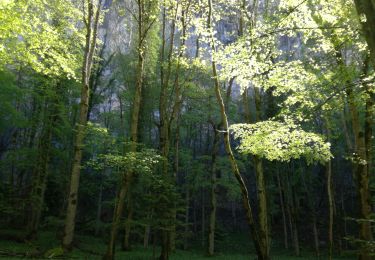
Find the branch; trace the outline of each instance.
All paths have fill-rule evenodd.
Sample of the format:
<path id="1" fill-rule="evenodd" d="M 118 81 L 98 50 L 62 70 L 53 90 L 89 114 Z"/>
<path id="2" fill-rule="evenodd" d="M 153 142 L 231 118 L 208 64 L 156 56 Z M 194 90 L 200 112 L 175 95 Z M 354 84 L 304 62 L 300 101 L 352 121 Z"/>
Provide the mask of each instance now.
<path id="1" fill-rule="evenodd" d="M 138 22 L 138 18 L 137 17 L 133 12 L 134 11 L 130 10 L 126 5 L 125 8 L 131 15 L 135 20 L 137 22 Z"/>
<path id="2" fill-rule="evenodd" d="M 349 27 L 343 26 L 331 26 L 327 27 L 323 26 L 320 26 L 316 27 L 297 27 L 287 28 L 277 29 L 273 31 L 269 31 L 255 38 L 256 39 L 261 38 L 278 33 L 287 31 L 302 30 L 322 30 L 339 29 L 346 29 Z"/>
<path id="3" fill-rule="evenodd" d="M 158 18 L 154 18 L 149 24 L 145 31 L 143 33 L 141 37 L 141 43 L 142 43 L 144 39 L 145 39 L 148 32 L 156 20 Z"/>
<path id="4" fill-rule="evenodd" d="M 278 23 L 277 26 L 279 26 L 285 19 L 289 17 L 289 15 L 290 15 L 297 10 L 300 6 L 306 2 L 308 1 L 306 0 L 302 0 L 301 2 L 291 9 L 289 11 L 286 15 L 286 16 L 281 19 Z"/>

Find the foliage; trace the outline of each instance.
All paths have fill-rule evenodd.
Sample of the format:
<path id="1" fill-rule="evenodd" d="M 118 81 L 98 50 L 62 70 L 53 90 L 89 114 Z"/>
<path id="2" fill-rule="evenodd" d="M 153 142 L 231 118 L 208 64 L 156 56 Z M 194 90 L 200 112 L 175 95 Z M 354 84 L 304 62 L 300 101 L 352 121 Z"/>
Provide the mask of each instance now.
<path id="1" fill-rule="evenodd" d="M 40 0 L 32 1 L 16 1 L 12 0 L 0 5 L 0 69 L 13 63 L 29 66 L 37 72 L 45 75 L 58 76 L 64 75 L 71 78 L 76 78 L 76 72 L 81 65 L 81 48 L 83 40 L 83 36 L 82 31 L 78 30 L 75 25 L 82 15 L 79 10 L 68 0 L 54 0 L 47 5 L 44 1 Z"/>
<path id="2" fill-rule="evenodd" d="M 309 163 L 316 161 L 323 163 L 329 160 L 332 156 L 330 149 L 330 143 L 324 142 L 324 139 L 320 136 L 316 134 L 303 131 L 299 126 L 290 122 L 286 123 L 275 121 L 265 121 L 252 124 L 236 124 L 231 126 L 231 129 L 234 133 L 235 138 L 240 139 L 241 144 L 239 145 L 238 149 L 241 153 L 248 154 L 252 154 L 270 160 L 284 161 L 288 162 L 292 159 L 297 159 L 304 157 L 307 161 Z"/>
<path id="3" fill-rule="evenodd" d="M 78 248 L 68 257 L 94 258 L 105 251 L 105 243 L 99 239 L 79 235 L 97 233 L 107 241 L 119 188 L 127 173 L 134 173 L 125 200 L 126 217 L 120 220 L 121 228 L 130 223 L 132 244 L 142 243 L 150 227 L 149 237 L 158 251 L 161 230 L 171 230 L 176 226 L 177 246 L 184 245 L 196 250 L 195 242 L 204 242 L 209 220 L 214 135 L 220 135 L 216 157 L 216 191 L 217 206 L 215 247 L 220 253 L 218 259 L 242 259 L 250 256 L 248 240 L 228 232 L 245 226 L 240 190 L 223 146 L 221 116 L 213 85 L 211 60 L 216 61 L 218 77 L 232 136 L 240 154 L 236 154 L 236 161 L 248 190 L 249 200 L 255 214 L 259 212 L 259 198 L 263 187 L 267 196 L 267 207 L 274 256 L 292 260 L 288 252 L 277 252 L 279 236 L 285 223 L 287 242 L 295 241 L 294 228 L 299 232 L 300 246 L 310 245 L 313 224 L 323 232 L 329 225 L 327 196 L 328 170 L 332 170 L 330 179 L 335 203 L 334 235 L 335 245 L 345 245 L 344 237 L 349 237 L 358 249 L 362 243 L 372 246 L 373 242 L 352 237 L 363 218 L 347 223 L 347 216 L 356 216 L 356 185 L 361 184 L 354 173 L 363 166 L 369 167 L 370 195 L 373 191 L 373 161 L 358 157 L 357 145 L 366 141 L 365 150 L 370 159 L 373 146 L 371 135 L 374 105 L 374 68 L 367 60 L 368 50 L 361 31 L 364 16 L 358 17 L 352 1 L 338 0 L 280 0 L 258 1 L 212 0 L 212 30 L 207 29 L 208 6 L 206 1 L 128 0 L 124 1 L 103 1 L 104 16 L 98 32 L 100 48 L 95 53 L 90 82 L 89 120 L 84 139 L 78 205 L 76 240 Z M 32 209 L 29 204 L 31 191 L 46 188 L 41 204 L 40 234 L 44 240 L 45 230 L 60 230 L 63 225 L 69 174 L 74 160 L 74 131 L 79 114 L 81 85 L 79 76 L 82 64 L 85 28 L 82 18 L 87 15 L 88 1 L 58 0 L 0 0 L 0 207 L 1 227 L 15 227 L 25 229 Z M 140 53 L 144 61 L 138 128 L 137 144 L 129 142 L 135 93 L 138 77 Z M 50 233 L 47 245 L 32 241 L 27 250 L 39 257 L 60 254 L 58 239 Z M 152 249 L 140 249 L 136 246 L 133 252 L 118 252 L 120 258 L 146 258 L 152 255 Z M 167 119 L 179 105 L 163 138 L 160 101 L 166 99 Z M 202 252 L 177 251 L 170 258 L 201 259 Z M 248 154 L 261 157 L 265 186 L 257 185 L 259 167 Z M 158 153 L 165 139 L 169 150 L 164 158 Z M 49 174 L 44 179 L 34 181 L 45 172 Z M 217 49 L 209 48 L 212 37 Z M 94 14 L 98 0 L 92 0 Z M 319 243 L 321 254 L 326 246 Z M 7 234 L 0 229 L 0 239 Z M 283 212 L 287 222 L 281 223 Z M 226 253 L 231 249 L 238 255 Z M 161 162 L 168 166 L 161 170 Z M 323 164 L 307 166 L 315 162 Z M 96 251 L 89 255 L 85 251 Z"/>
<path id="4" fill-rule="evenodd" d="M 144 149 L 139 152 L 128 152 L 124 155 L 112 154 L 99 154 L 96 158 L 91 160 L 87 162 L 87 166 L 92 168 L 96 170 L 101 170 L 107 167 L 123 171 L 125 170 L 126 172 L 133 171 L 137 173 L 152 173 L 154 168 L 153 167 L 161 161 L 162 157 L 157 154 L 155 150 L 151 149 Z"/>

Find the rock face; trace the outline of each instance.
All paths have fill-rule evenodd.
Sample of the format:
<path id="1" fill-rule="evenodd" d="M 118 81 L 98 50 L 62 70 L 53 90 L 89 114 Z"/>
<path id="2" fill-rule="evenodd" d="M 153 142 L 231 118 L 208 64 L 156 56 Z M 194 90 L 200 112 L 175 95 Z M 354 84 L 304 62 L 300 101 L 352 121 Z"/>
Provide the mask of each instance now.
<path id="1" fill-rule="evenodd" d="M 111 6 L 105 16 L 104 22 L 102 26 L 101 35 L 101 40 L 107 44 L 104 57 L 108 57 L 114 52 L 120 55 L 131 55 L 133 48 L 133 44 L 136 34 L 136 25 L 130 14 L 129 16 L 129 9 L 135 11 L 136 5 L 132 4 L 132 0 L 119 1 L 105 0 L 105 6 Z M 239 27 L 239 16 L 238 11 L 226 10 L 224 5 L 223 7 L 216 6 L 215 10 L 222 18 L 214 23 L 215 35 L 219 43 L 223 46 L 229 45 L 238 39 Z M 208 62 L 211 58 L 209 51 L 209 47 L 201 36 L 197 35 L 197 29 L 193 26 L 188 29 L 188 37 L 186 41 L 186 55 L 189 57 L 195 57 L 197 53 L 197 48 L 199 48 L 199 54 L 200 58 Z M 279 37 L 279 43 L 278 48 L 291 59 L 296 59 L 301 57 L 301 45 L 302 47 L 301 34 L 296 37 L 284 36 Z M 113 73 L 119 73 L 118 63 L 109 66 L 103 73 L 103 85 L 107 84 Z M 234 80 L 232 88 L 232 99 L 240 99 L 240 88 Z M 258 3 L 258 13 L 262 14 L 266 7 L 267 1 L 261 0 Z M 123 89 L 127 87 L 124 82 L 112 82 Z M 181 33 L 176 28 L 176 43 Z M 105 110 L 102 103 L 96 110 Z M 248 96 L 253 97 L 253 92 L 250 87 Z M 112 101 L 116 103 L 116 97 L 112 97 Z M 252 4 L 251 0 L 248 5 L 249 9 Z M 167 26 L 167 34 L 169 34 L 168 30 L 170 26 Z M 260 14 L 257 19 L 262 19 Z M 128 77 L 124 74 L 124 78 Z M 156 29 L 161 31 L 161 28 Z"/>

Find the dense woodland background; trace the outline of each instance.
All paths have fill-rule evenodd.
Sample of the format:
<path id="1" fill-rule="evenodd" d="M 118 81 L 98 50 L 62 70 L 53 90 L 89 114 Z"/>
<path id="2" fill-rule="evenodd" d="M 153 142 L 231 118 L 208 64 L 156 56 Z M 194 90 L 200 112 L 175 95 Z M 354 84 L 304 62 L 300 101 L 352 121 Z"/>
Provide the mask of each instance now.
<path id="1" fill-rule="evenodd" d="M 208 256 L 224 259 L 268 259 L 320 258 L 372 259 L 375 252 L 373 235 L 374 209 L 373 129 L 374 125 L 375 0 L 70 0 L 0 0 L 0 255 L 6 257 L 109 259 L 198 259 Z"/>

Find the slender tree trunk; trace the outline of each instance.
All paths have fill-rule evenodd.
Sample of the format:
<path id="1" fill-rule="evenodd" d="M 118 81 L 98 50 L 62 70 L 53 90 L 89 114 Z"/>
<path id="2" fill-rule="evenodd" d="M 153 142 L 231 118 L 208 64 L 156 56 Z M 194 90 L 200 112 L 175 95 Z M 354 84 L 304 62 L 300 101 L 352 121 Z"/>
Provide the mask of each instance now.
<path id="1" fill-rule="evenodd" d="M 295 201 L 293 193 L 293 189 L 291 186 L 289 178 L 289 174 L 287 174 L 286 178 L 288 194 L 288 211 L 292 237 L 293 242 L 294 252 L 296 256 L 300 256 L 299 236 L 298 233 L 297 212 Z"/>
<path id="2" fill-rule="evenodd" d="M 84 53 L 82 72 L 82 82 L 80 108 L 79 116 L 76 128 L 76 134 L 75 134 L 73 162 L 70 180 L 70 188 L 65 222 L 64 227 L 64 234 L 62 242 L 62 246 L 66 252 L 72 249 L 73 238 L 74 234 L 78 199 L 78 193 L 80 174 L 82 154 L 82 149 L 84 140 L 85 128 L 87 123 L 87 119 L 89 98 L 89 82 L 93 60 L 93 56 L 95 51 L 97 38 L 97 34 L 99 23 L 99 19 L 101 7 L 101 0 L 98 0 L 97 9 L 94 16 L 94 6 L 91 0 L 89 3 L 88 8 L 88 17 L 85 22 L 86 26 L 86 43 Z"/>
<path id="3" fill-rule="evenodd" d="M 293 244 L 294 247 L 294 236 L 292 220 L 291 207 L 289 203 L 289 200 L 287 195 L 287 205 L 286 205 L 288 220 L 288 225 L 291 238 L 291 241 Z"/>
<path id="4" fill-rule="evenodd" d="M 370 176 L 367 161 L 367 155 L 366 140 L 364 131 L 361 129 L 359 116 L 352 92 L 352 91 L 348 89 L 349 107 L 351 113 L 352 125 L 354 136 L 355 158 L 352 159 L 355 165 L 355 169 L 357 181 L 357 186 L 360 202 L 360 218 L 364 220 L 360 222 L 360 229 L 359 238 L 364 241 L 372 241 L 373 237 L 371 228 L 371 224 L 369 220 L 371 219 L 372 208 L 371 197 L 369 187 Z M 368 250 L 364 245 L 361 250 L 360 257 L 361 260 L 367 260 L 372 258 L 369 254 Z"/>
<path id="5" fill-rule="evenodd" d="M 29 219 L 27 237 L 29 239 L 35 239 L 37 235 L 39 225 L 44 202 L 44 197 L 49 169 L 48 168 L 50 158 L 50 154 L 52 137 L 52 130 L 53 124 L 47 123 L 47 126 L 45 126 L 44 133 L 41 138 L 41 143 L 39 149 L 39 156 L 38 165 L 34 172 L 34 176 L 33 185 L 31 193 L 31 213 Z"/>
<path id="6" fill-rule="evenodd" d="M 178 180 L 179 168 L 179 157 L 180 135 L 180 116 L 183 97 L 180 91 L 179 75 L 180 61 L 183 55 L 183 46 L 185 46 L 186 28 L 184 16 L 184 12 L 182 12 L 182 17 L 183 31 L 182 35 L 183 39 L 180 48 L 180 53 L 178 58 L 178 62 L 177 66 L 175 79 L 174 83 L 175 97 L 175 101 L 171 115 L 169 119 L 169 129 L 170 129 L 174 119 L 176 120 L 175 146 L 175 161 L 173 167 L 173 180 L 176 185 Z M 172 252 L 175 251 L 176 243 L 175 244 L 176 236 L 176 217 L 177 219 L 176 210 L 176 204 L 173 210 L 173 225 L 172 230 L 170 236 L 171 236 L 170 241 L 170 248 Z"/>
<path id="7" fill-rule="evenodd" d="M 184 250 L 186 250 L 188 249 L 189 233 L 189 225 L 190 201 L 190 191 L 187 183 L 186 185 L 186 201 L 185 218 L 185 227 L 184 244 Z M 195 209 L 194 211 L 194 216 L 195 214 Z"/>
<path id="8" fill-rule="evenodd" d="M 160 73 L 161 89 L 159 102 L 160 124 L 159 122 L 160 130 L 160 146 L 159 148 L 162 156 L 168 158 L 170 147 L 170 134 L 173 121 L 179 116 L 181 103 L 180 92 L 179 78 L 180 60 L 183 55 L 183 48 L 185 45 L 186 30 L 185 17 L 185 12 L 189 9 L 188 5 L 181 15 L 182 31 L 181 43 L 179 49 L 179 53 L 177 61 L 176 74 L 174 84 L 175 98 L 173 107 L 169 117 L 168 112 L 168 90 L 172 69 L 173 59 L 172 61 L 175 33 L 175 29 L 179 7 L 179 2 L 177 2 L 176 6 L 173 7 L 174 15 L 171 21 L 167 62 L 167 67 L 164 68 L 166 36 L 166 7 L 163 8 L 162 36 L 161 59 L 162 64 Z M 161 250 L 160 259 L 168 259 L 169 251 L 173 251 L 175 247 L 175 223 L 168 230 L 162 231 L 162 236 L 164 237 Z M 176 181 L 168 175 L 168 160 L 164 160 L 162 167 L 163 175 L 171 181 Z M 172 218 L 176 220 L 176 210 L 174 207 L 171 211 Z"/>
<path id="9" fill-rule="evenodd" d="M 208 240 L 208 255 L 213 256 L 215 252 L 215 238 L 216 222 L 217 200 L 216 196 L 217 182 L 217 157 L 219 150 L 220 140 L 220 136 L 219 132 L 222 127 L 222 121 L 217 125 L 212 121 L 211 116 L 211 104 L 209 99 L 209 121 L 211 122 L 213 130 L 213 142 L 211 154 L 211 185 L 210 196 L 211 200 L 209 229 Z M 224 104 L 224 108 L 226 112 L 229 108 L 229 103 L 231 95 L 233 81 L 234 79 L 233 77 L 229 82 L 228 88 L 227 89 Z M 232 213 L 234 222 L 236 221 L 235 210 L 232 209 Z M 208 129 L 207 135 L 209 138 L 210 134 Z"/>
<path id="10" fill-rule="evenodd" d="M 212 151 L 211 162 L 211 191 L 210 189 L 211 194 L 210 199 L 211 197 L 210 204 L 211 208 L 210 215 L 209 227 L 208 242 L 208 254 L 209 256 L 213 256 L 215 251 L 215 236 L 216 216 L 217 200 L 216 196 L 217 182 L 216 184 L 217 175 L 216 177 L 217 172 L 217 168 L 216 161 L 217 155 L 219 148 L 220 135 L 219 135 L 217 127 L 213 124 L 214 140 Z"/>
<path id="11" fill-rule="evenodd" d="M 201 190 L 201 244 L 204 249 L 205 243 L 205 233 L 206 229 L 205 224 L 206 224 L 205 207 L 205 195 L 203 187 Z"/>
<path id="12" fill-rule="evenodd" d="M 114 259 L 115 247 L 116 239 L 121 217 L 123 211 L 125 198 L 128 190 L 128 183 L 127 185 L 126 183 L 121 185 L 120 191 L 118 193 L 116 200 L 112 225 L 109 242 L 106 254 L 103 258 L 105 260 L 112 260 Z"/>
<path id="13" fill-rule="evenodd" d="M 242 99 L 244 114 L 243 112 L 245 122 L 250 123 L 251 123 L 251 118 L 250 107 L 248 95 L 248 89 L 245 89 L 242 95 Z"/>
<path id="14" fill-rule="evenodd" d="M 250 229 L 256 251 L 259 259 L 264 260 L 269 258 L 267 251 L 262 246 L 260 242 L 258 230 L 255 223 L 253 216 L 252 208 L 250 204 L 247 188 L 239 170 L 236 160 L 232 151 L 230 142 L 228 121 L 225 109 L 225 105 L 221 94 L 219 81 L 216 67 L 215 56 L 215 46 L 214 42 L 211 22 L 212 18 L 212 4 L 211 0 L 208 0 L 208 5 L 209 9 L 208 16 L 208 29 L 211 34 L 210 42 L 212 54 L 212 70 L 216 97 L 219 104 L 221 119 L 223 123 L 224 141 L 226 152 L 227 152 L 232 169 L 232 171 L 236 178 L 239 184 L 241 191 L 243 202 L 244 207 L 246 212 L 246 215 Z"/>
<path id="15" fill-rule="evenodd" d="M 131 227 L 132 227 L 131 222 L 133 217 L 134 209 L 133 211 L 133 206 L 131 202 L 131 200 L 129 205 L 130 205 L 128 214 L 127 219 L 125 225 L 125 233 L 123 246 L 123 250 L 126 251 L 130 251 L 131 249 L 130 245 L 130 241 Z"/>
<path id="16" fill-rule="evenodd" d="M 352 140 L 351 140 L 347 124 L 347 120 L 346 118 L 350 117 L 347 115 L 345 107 L 344 108 L 340 114 L 342 123 L 343 131 L 345 136 L 345 140 L 347 147 L 347 148 L 351 153 L 353 150 Z M 345 100 L 341 101 L 345 104 L 346 104 Z"/>
<path id="17" fill-rule="evenodd" d="M 327 187 L 328 200 L 329 208 L 329 226 L 328 230 L 329 252 L 329 259 L 332 259 L 333 249 L 333 231 L 334 211 L 334 207 L 333 202 L 334 204 L 333 198 L 332 179 L 332 170 L 331 163 L 330 161 L 326 163 L 326 167 Z"/>
<path id="18" fill-rule="evenodd" d="M 373 128 L 374 122 L 374 107 L 375 109 L 374 102 L 374 98 L 375 96 L 371 89 L 371 88 L 367 83 L 366 86 L 366 92 L 367 96 L 365 108 L 365 121 L 364 123 L 365 139 L 366 155 L 368 176 L 372 176 L 372 169 L 373 163 L 372 158 L 373 160 L 372 151 Z"/>
<path id="19" fill-rule="evenodd" d="M 365 221 L 360 221 L 360 230 L 359 239 L 364 241 L 360 254 L 360 259 L 372 259 L 365 245 L 366 241 L 372 241 L 373 237 L 371 228 L 370 217 L 372 210 L 371 194 L 369 189 L 370 173 L 371 165 L 370 160 L 366 157 L 369 155 L 367 151 L 371 151 L 366 144 L 368 139 L 366 137 L 366 115 L 371 115 L 372 113 L 367 114 L 365 111 L 365 129 L 363 130 L 361 125 L 358 107 L 355 100 L 353 86 L 350 82 L 346 82 L 347 87 L 346 92 L 348 100 L 348 105 L 351 116 L 351 120 L 354 137 L 353 153 L 352 166 L 354 178 L 357 182 L 357 187 L 360 203 L 360 218 Z M 367 74 L 369 62 L 372 62 L 373 66 L 375 65 L 375 15 L 375 4 L 373 0 L 354 0 L 357 10 L 360 15 L 364 14 L 366 18 L 364 22 L 361 21 L 363 29 L 370 51 L 370 56 L 365 61 L 363 72 L 364 76 Z M 341 46 L 337 46 L 335 41 L 336 35 L 330 35 L 330 39 L 333 46 L 335 48 L 337 64 L 343 68 L 347 65 L 344 63 L 345 57 L 343 57 L 341 50 Z M 372 130 L 372 125 L 368 131 L 370 137 Z M 350 141 L 347 137 L 349 149 L 351 146 Z"/>
<path id="20" fill-rule="evenodd" d="M 269 255 L 270 246 L 269 237 L 267 206 L 266 186 L 264 175 L 263 164 L 262 159 L 257 156 L 253 156 L 254 165 L 256 176 L 257 190 L 259 210 L 258 214 L 259 224 L 259 234 L 260 242 L 264 251 Z M 256 122 L 260 122 L 262 118 L 261 103 L 261 97 L 259 89 L 255 87 L 254 90 L 255 98 L 256 118 Z M 246 89 L 243 94 L 243 100 L 245 116 L 247 123 L 250 123 L 250 116 L 249 105 L 247 91 Z"/>
<path id="21" fill-rule="evenodd" d="M 131 117 L 131 122 L 130 135 L 131 143 L 130 152 L 136 152 L 137 150 L 138 133 L 141 104 L 143 83 L 145 46 L 145 38 L 147 35 L 147 30 L 145 33 L 145 8 L 145 4 L 143 0 L 137 0 L 138 9 L 137 20 L 138 29 L 137 54 L 137 68 L 135 92 L 133 101 L 133 105 Z M 122 183 L 118 198 L 115 208 L 111 231 L 110 240 L 106 253 L 103 259 L 108 260 L 113 260 L 115 251 L 114 251 L 118 229 L 123 211 L 124 204 L 126 195 L 129 191 L 129 189 L 133 181 L 134 172 L 130 170 L 124 174 Z"/>
<path id="22" fill-rule="evenodd" d="M 355 101 L 353 85 L 349 82 L 344 82 L 347 86 L 346 91 L 351 119 L 352 127 L 354 135 L 354 155 L 352 160 L 353 169 L 357 184 L 357 191 L 359 196 L 360 206 L 360 218 L 365 221 L 360 221 L 360 226 L 359 239 L 363 241 L 363 245 L 365 245 L 367 241 L 372 241 L 373 237 L 371 228 L 370 217 L 372 210 L 371 193 L 370 195 L 369 184 L 370 179 L 366 145 L 365 130 L 362 129 L 359 115 L 358 106 Z M 375 5 L 374 0 L 354 0 L 357 9 L 358 15 L 365 15 L 365 19 L 361 21 L 363 30 L 370 52 L 370 57 L 365 61 L 364 72 L 365 76 L 367 73 L 369 61 L 375 67 Z M 336 39 L 338 36 L 332 33 L 328 36 L 335 51 L 337 64 L 344 69 L 346 68 L 345 59 L 342 54 L 341 49 L 343 47 L 338 45 Z M 371 259 L 367 247 L 363 246 L 360 253 L 360 259 L 364 260 Z M 313 15 L 313 19 L 318 23 L 322 23 L 322 18 L 318 15 Z M 310 5 L 313 4 L 310 0 Z"/>
<path id="23" fill-rule="evenodd" d="M 257 191 L 259 203 L 259 229 L 260 241 L 263 249 L 266 253 L 267 257 L 269 254 L 270 247 L 269 234 L 268 224 L 267 203 L 266 188 L 264 176 L 263 165 L 262 160 L 258 157 L 254 155 L 254 161 L 256 174 L 257 186 Z"/>
<path id="24" fill-rule="evenodd" d="M 287 226 L 285 210 L 283 194 L 280 178 L 280 174 L 281 173 L 277 172 L 277 178 L 279 194 L 280 204 L 282 216 L 283 223 L 284 241 L 284 248 L 287 249 L 288 249 L 288 237 Z"/>
<path id="25" fill-rule="evenodd" d="M 334 214 L 334 193 L 332 183 L 332 169 L 331 160 L 326 163 L 325 169 L 327 181 L 327 193 L 328 197 L 329 213 L 329 219 L 328 236 L 328 240 L 329 246 L 328 247 L 329 259 L 332 259 L 333 249 L 333 236 Z M 330 141 L 331 135 L 329 127 L 329 122 L 327 116 L 324 116 L 325 126 L 326 133 L 328 141 Z"/>
<path id="26" fill-rule="evenodd" d="M 138 50 L 137 71 L 135 91 L 133 102 L 133 106 L 131 118 L 131 127 L 130 131 L 131 143 L 130 152 L 137 152 L 138 129 L 142 92 L 143 81 L 144 65 L 144 39 L 145 35 L 143 35 L 144 31 L 143 24 L 144 15 L 143 4 L 143 0 L 138 0 L 138 21 Z M 108 246 L 107 251 L 103 259 L 108 260 L 113 260 L 117 233 L 123 211 L 126 194 L 128 193 L 129 189 L 133 180 L 133 172 L 128 170 L 124 175 L 118 198 L 116 203 L 112 225 L 110 239 Z"/>
<path id="27" fill-rule="evenodd" d="M 174 156 L 173 173 L 173 180 L 176 184 L 178 179 L 179 165 L 179 130 L 180 132 L 179 125 L 179 116 L 177 119 L 176 133 L 175 138 L 175 152 Z M 176 248 L 176 221 L 177 217 L 176 210 L 177 205 L 175 205 L 173 211 L 173 224 L 170 236 L 171 236 L 170 241 L 170 248 L 172 252 L 174 252 Z"/>
<path id="28" fill-rule="evenodd" d="M 294 253 L 296 256 L 300 256 L 301 255 L 299 245 L 298 230 L 297 223 L 293 217 L 292 217 L 293 221 L 292 224 L 293 224 L 292 228 L 293 226 L 293 239 L 294 249 Z M 293 216 L 293 214 L 291 215 Z"/>
<path id="29" fill-rule="evenodd" d="M 310 210 L 311 214 L 311 220 L 314 242 L 316 256 L 319 258 L 320 257 L 319 238 L 319 234 L 317 224 L 317 218 L 315 206 L 309 194 L 313 194 L 313 190 L 311 189 L 312 185 L 311 176 L 312 172 L 310 167 L 309 167 L 306 174 L 303 177 L 305 178 L 302 178 L 303 184 L 305 191 L 308 208 Z"/>
<path id="30" fill-rule="evenodd" d="M 300 256 L 299 236 L 298 233 L 298 227 L 294 211 L 293 206 L 291 212 L 292 219 L 291 217 L 292 221 L 293 239 L 293 241 L 295 253 L 296 256 Z"/>
<path id="31" fill-rule="evenodd" d="M 193 227 L 195 235 L 197 232 L 197 225 L 198 227 L 197 220 L 197 211 L 196 207 L 197 207 L 196 199 L 194 197 L 193 210 L 193 224 L 194 222 Z"/>
<path id="32" fill-rule="evenodd" d="M 342 239 L 346 237 L 347 237 L 348 232 L 347 231 L 347 226 L 346 213 L 344 197 L 344 192 L 342 189 L 341 194 L 341 209 L 342 215 L 341 219 L 343 219 L 343 234 L 344 236 L 340 238 L 340 240 L 344 240 L 344 247 L 347 251 L 348 247 L 348 244 L 346 239 Z"/>
<path id="33" fill-rule="evenodd" d="M 48 178 L 49 170 L 49 163 L 51 155 L 51 145 L 53 132 L 53 128 L 54 128 L 58 119 L 58 105 L 59 103 L 58 96 L 60 93 L 60 87 L 59 82 L 56 86 L 56 92 L 52 94 L 53 96 L 52 98 L 48 96 L 46 98 L 45 115 L 46 115 L 44 128 L 42 132 L 41 137 L 39 141 L 38 156 L 38 163 L 36 168 L 34 168 L 33 180 L 33 184 L 32 189 L 30 194 L 31 206 L 31 213 L 28 219 L 27 239 L 35 239 L 37 235 L 38 230 L 43 208 L 44 202 L 44 197 Z"/>
<path id="34" fill-rule="evenodd" d="M 372 140 L 373 136 L 374 114 L 374 108 L 375 110 L 374 102 L 375 96 L 369 84 L 366 84 L 366 93 L 367 95 L 365 109 L 365 120 L 364 124 L 365 138 L 366 155 L 367 161 L 367 166 L 368 176 L 372 176 L 372 164 L 373 166 L 372 160 L 373 156 L 372 155 Z"/>
<path id="35" fill-rule="evenodd" d="M 316 256 L 319 258 L 320 257 L 320 253 L 319 238 L 319 234 L 318 230 L 317 223 L 316 215 L 314 213 L 312 216 L 313 235 L 314 237 L 314 243 Z"/>
<path id="36" fill-rule="evenodd" d="M 143 244 L 144 248 L 148 248 L 149 241 L 150 237 L 150 225 L 146 225 L 145 227 L 144 234 L 144 240 Z"/>
<path id="37" fill-rule="evenodd" d="M 292 213 L 290 208 L 291 208 L 289 199 L 289 195 L 288 193 L 285 197 L 286 197 L 286 212 L 288 216 L 288 221 L 289 231 L 292 244 L 293 243 L 294 243 L 294 235 L 293 228 L 292 217 Z M 287 192 L 289 193 L 289 191 Z M 292 245 L 294 246 L 294 244 Z"/>
<path id="38" fill-rule="evenodd" d="M 96 237 L 99 233 L 101 221 L 102 205 L 103 189 L 103 185 L 101 181 L 99 189 L 98 202 L 96 218 L 95 231 L 94 233 Z"/>
<path id="39" fill-rule="evenodd" d="M 237 212 L 236 207 L 237 209 L 236 205 L 236 201 L 232 201 L 231 203 L 232 213 L 233 227 L 233 231 L 236 231 L 237 229 L 237 217 L 236 210 Z"/>

